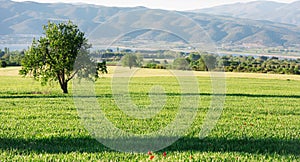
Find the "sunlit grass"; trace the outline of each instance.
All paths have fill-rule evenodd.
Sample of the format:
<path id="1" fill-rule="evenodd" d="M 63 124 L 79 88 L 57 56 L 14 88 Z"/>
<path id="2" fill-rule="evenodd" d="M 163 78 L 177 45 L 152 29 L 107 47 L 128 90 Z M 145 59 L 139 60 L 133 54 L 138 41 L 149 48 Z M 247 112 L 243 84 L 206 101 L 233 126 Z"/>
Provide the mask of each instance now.
<path id="1" fill-rule="evenodd" d="M 196 119 L 184 137 L 180 139 L 172 145 L 159 152 L 153 152 L 154 160 L 175 161 L 187 161 L 191 160 L 198 161 L 238 161 L 299 161 L 300 149 L 300 101 L 300 81 L 295 80 L 237 77 L 228 77 L 226 80 L 227 94 L 223 112 L 218 124 L 207 138 L 200 140 L 198 136 L 206 113 L 210 106 L 211 94 L 210 78 L 206 76 L 199 76 L 200 100 L 199 109 Z M 97 142 L 84 127 L 80 120 L 77 110 L 74 104 L 72 94 L 64 95 L 57 86 L 49 87 L 44 87 L 30 78 L 23 78 L 18 76 L 0 75 L 0 161 L 23 161 L 36 160 L 47 161 L 63 159 L 69 161 L 148 161 L 150 156 L 146 153 L 122 153 L 114 151 Z M 151 120 L 142 120 L 134 119 L 121 112 L 116 105 L 111 90 L 111 77 L 100 78 L 96 83 L 96 93 L 107 117 L 119 128 L 138 134 L 148 133 L 159 129 L 172 121 L 177 112 L 178 101 L 180 97 L 176 96 L 180 91 L 174 78 L 169 77 L 137 77 L 132 79 L 129 85 L 133 102 L 139 105 L 149 105 L 150 101 L 147 94 L 152 86 L 161 85 L 165 89 L 168 98 L 166 106 Z M 166 157 L 162 156 L 164 152 L 168 153 Z"/>

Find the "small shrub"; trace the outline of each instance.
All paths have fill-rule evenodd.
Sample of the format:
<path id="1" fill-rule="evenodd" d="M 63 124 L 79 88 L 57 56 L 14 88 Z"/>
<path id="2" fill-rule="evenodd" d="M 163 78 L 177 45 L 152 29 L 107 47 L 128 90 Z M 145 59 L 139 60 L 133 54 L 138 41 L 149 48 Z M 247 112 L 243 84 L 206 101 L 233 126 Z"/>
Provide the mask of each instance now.
<path id="1" fill-rule="evenodd" d="M 0 67 L 5 68 L 7 65 L 8 64 L 4 61 L 1 61 L 0 63 Z"/>

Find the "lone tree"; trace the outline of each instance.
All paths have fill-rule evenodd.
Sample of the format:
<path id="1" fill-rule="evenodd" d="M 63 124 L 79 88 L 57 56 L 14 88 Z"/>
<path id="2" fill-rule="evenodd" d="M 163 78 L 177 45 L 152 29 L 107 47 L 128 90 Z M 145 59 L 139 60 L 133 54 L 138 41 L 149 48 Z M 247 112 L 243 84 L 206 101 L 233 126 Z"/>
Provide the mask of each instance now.
<path id="1" fill-rule="evenodd" d="M 138 67 L 142 66 L 142 63 L 143 59 L 141 55 L 140 54 L 136 54 L 128 53 L 123 56 L 121 61 L 122 65 L 122 66 L 127 67 L 129 67 L 131 69 L 133 67 Z"/>
<path id="2" fill-rule="evenodd" d="M 99 65 L 93 62 L 89 57 L 89 48 L 91 48 L 91 45 L 87 43 L 87 39 L 85 38 L 84 33 L 80 31 L 76 25 L 75 26 L 70 20 L 69 22 L 56 24 L 48 21 L 48 24 L 43 26 L 45 36 L 36 41 L 35 39 L 34 39 L 30 48 L 25 52 L 25 56 L 22 62 L 22 69 L 19 71 L 21 75 L 25 76 L 28 75 L 32 75 L 36 80 L 41 81 L 42 85 L 44 85 L 51 81 L 55 81 L 59 83 L 63 93 L 68 93 L 68 82 L 76 76 L 74 75 L 79 75 L 83 77 L 98 77 Z"/>

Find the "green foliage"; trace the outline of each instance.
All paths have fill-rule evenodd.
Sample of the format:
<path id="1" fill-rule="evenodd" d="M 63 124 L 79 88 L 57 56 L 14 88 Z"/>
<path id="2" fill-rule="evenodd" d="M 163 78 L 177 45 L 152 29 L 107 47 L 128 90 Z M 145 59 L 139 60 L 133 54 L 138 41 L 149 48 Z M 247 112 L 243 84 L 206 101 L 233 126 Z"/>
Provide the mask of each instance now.
<path id="1" fill-rule="evenodd" d="M 133 67 L 140 67 L 142 66 L 143 58 L 142 56 L 138 54 L 128 53 L 123 56 L 121 61 L 122 65 L 123 66 L 125 67 L 129 67 L 131 69 Z"/>
<path id="2" fill-rule="evenodd" d="M 189 67 L 184 67 L 186 66 L 183 57 L 174 60 L 173 67 L 175 69 L 179 69 L 183 70 L 190 69 L 197 71 L 217 71 L 219 70 L 227 72 L 243 72 L 262 73 L 285 74 L 300 74 L 299 68 L 300 66 L 300 60 L 292 59 L 280 59 L 276 57 L 270 57 L 262 56 L 256 58 L 252 56 L 234 56 L 230 55 L 220 56 L 204 53 L 200 54 L 196 53 L 191 53 L 185 60 L 189 63 Z M 185 66 L 179 66 L 180 64 Z"/>
<path id="3" fill-rule="evenodd" d="M 107 66 L 106 65 L 106 61 L 104 60 L 100 63 L 98 63 L 98 67 L 97 71 L 101 71 L 103 73 L 101 74 L 108 73 Z M 97 74 L 97 76 L 98 76 L 98 75 Z"/>
<path id="4" fill-rule="evenodd" d="M 142 66 L 142 68 L 158 69 L 164 69 L 168 68 L 166 66 L 166 64 L 168 64 L 167 60 L 164 60 L 164 64 L 161 64 L 161 62 L 154 59 L 152 59 L 148 61 L 147 60 L 146 65 Z"/>
<path id="5" fill-rule="evenodd" d="M 196 70 L 199 71 L 208 71 L 208 69 L 206 65 L 205 60 L 201 57 L 196 63 Z"/>
<path id="6" fill-rule="evenodd" d="M 0 67 L 4 68 L 8 65 L 7 64 L 5 61 L 1 60 L 0 61 Z"/>
<path id="7" fill-rule="evenodd" d="M 97 65 L 90 60 L 89 56 L 89 48 L 92 46 L 88 44 L 83 32 L 80 31 L 76 25 L 69 21 L 70 22 L 56 24 L 48 21 L 48 25 L 42 26 L 46 35 L 38 40 L 33 40 L 31 47 L 25 52 L 25 57 L 22 62 L 22 68 L 19 73 L 24 76 L 31 74 L 37 80 L 41 81 L 42 85 L 44 85 L 52 81 L 59 82 L 60 86 L 64 93 L 68 93 L 68 82 L 76 75 L 84 77 L 95 76 L 97 67 Z M 76 58 L 77 60 L 75 65 Z"/>
<path id="8" fill-rule="evenodd" d="M 201 57 L 202 56 L 198 53 L 191 53 L 189 56 L 189 58 L 191 62 L 199 60 Z"/>
<path id="9" fill-rule="evenodd" d="M 225 71 L 230 72 L 244 72 L 263 73 L 284 74 L 300 74 L 299 68 L 300 64 L 300 60 L 290 59 L 280 59 L 276 57 L 267 57 L 263 56 L 255 58 L 251 56 L 237 56 L 227 55 L 229 56 L 224 56 L 220 58 L 218 58 L 220 63 L 221 62 L 222 62 L 224 66 Z"/>
<path id="10" fill-rule="evenodd" d="M 300 66 L 300 59 L 279 59 L 278 57 L 274 57 L 262 56 L 256 57 L 244 55 L 237 56 L 229 55 L 220 56 L 204 52 L 200 53 L 196 52 L 193 52 L 189 54 L 181 52 L 167 51 L 138 51 L 132 52 L 128 54 L 122 53 L 116 53 L 112 52 L 108 53 L 104 52 L 105 53 L 101 53 L 102 58 L 108 61 L 109 65 L 114 65 L 123 57 L 122 61 L 122 65 L 131 67 L 135 66 L 138 67 L 156 69 L 174 69 L 183 70 L 206 71 L 214 71 L 237 72 L 266 73 L 285 74 L 300 74 L 299 68 Z M 170 65 L 166 59 L 164 63 L 162 60 L 167 58 L 170 60 L 175 60 Z M 144 60 L 139 58 L 142 54 L 146 60 L 143 65 L 143 61 L 136 61 L 139 60 Z M 97 57 L 96 53 L 94 57 Z M 160 61 L 155 60 L 159 59 Z"/>
<path id="11" fill-rule="evenodd" d="M 217 57 L 211 54 L 202 54 L 201 57 L 207 68 L 207 70 L 211 71 L 215 69 L 217 61 Z"/>
<path id="12" fill-rule="evenodd" d="M 173 69 L 182 70 L 188 70 L 190 69 L 189 64 L 187 59 L 180 57 L 176 59 L 175 59 L 173 63 Z"/>
<path id="13" fill-rule="evenodd" d="M 3 63 L 2 66 L 3 64 L 2 68 L 3 67 L 5 63 L 5 66 L 20 66 L 21 64 L 21 60 L 23 59 L 24 55 L 24 51 L 20 51 L 16 50 L 14 51 L 10 51 L 9 48 L 5 47 L 4 51 L 0 50 L 0 60 L 5 62 L 6 63 L 1 62 Z M 1 68 L 1 64 L 0 66 Z"/>
<path id="14" fill-rule="evenodd" d="M 215 55 L 204 53 L 201 54 L 197 53 L 191 53 L 187 59 L 188 63 L 189 61 L 189 66 L 190 66 L 192 70 L 199 71 L 211 71 L 215 70 L 215 69 L 217 65 L 217 57 Z"/>

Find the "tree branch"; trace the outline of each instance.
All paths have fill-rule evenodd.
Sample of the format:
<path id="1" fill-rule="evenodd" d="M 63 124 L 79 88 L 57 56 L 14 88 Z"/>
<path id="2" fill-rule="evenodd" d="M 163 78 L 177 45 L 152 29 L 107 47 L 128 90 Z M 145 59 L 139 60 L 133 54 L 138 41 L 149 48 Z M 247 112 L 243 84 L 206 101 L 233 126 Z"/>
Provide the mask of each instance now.
<path id="1" fill-rule="evenodd" d="M 71 80 L 71 78 L 72 80 L 74 76 L 78 73 L 80 69 L 77 69 L 71 76 L 71 77 L 67 79 L 67 82 Z"/>
<path id="2" fill-rule="evenodd" d="M 57 73 L 57 77 L 59 81 L 61 87 L 63 84 L 63 83 L 61 79 L 61 77 L 59 73 Z"/>

